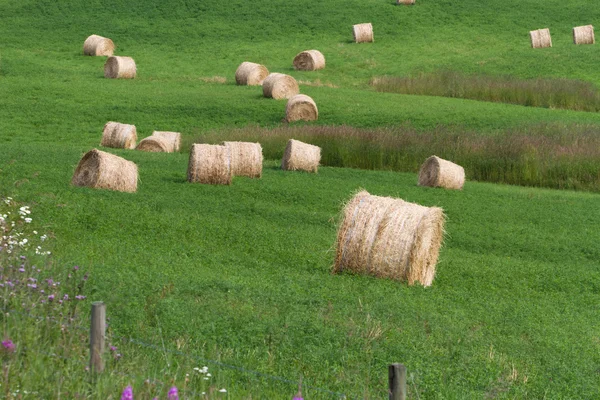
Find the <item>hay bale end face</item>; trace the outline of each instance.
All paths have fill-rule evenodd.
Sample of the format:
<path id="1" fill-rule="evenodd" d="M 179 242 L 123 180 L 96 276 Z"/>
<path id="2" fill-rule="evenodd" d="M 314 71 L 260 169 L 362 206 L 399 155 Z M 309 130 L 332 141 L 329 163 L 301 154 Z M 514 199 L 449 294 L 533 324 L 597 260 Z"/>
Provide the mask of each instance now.
<path id="1" fill-rule="evenodd" d="M 163 152 L 170 153 L 179 151 L 181 134 L 178 132 L 154 131 L 152 135 L 140 141 L 136 149 L 138 150 L 150 152 Z"/>
<path id="2" fill-rule="evenodd" d="M 104 74 L 106 78 L 119 79 L 132 79 L 136 77 L 137 70 L 135 62 L 131 57 L 117 56 L 110 56 L 107 60 L 104 66 Z"/>
<path id="3" fill-rule="evenodd" d="M 358 24 L 353 26 L 353 31 L 354 41 L 357 43 L 375 42 L 374 41 L 373 27 L 371 23 L 364 23 Z"/>
<path id="4" fill-rule="evenodd" d="M 321 52 L 317 50 L 308 50 L 297 54 L 293 61 L 294 68 L 297 70 L 312 71 L 321 69 L 325 68 L 325 58 Z"/>
<path id="5" fill-rule="evenodd" d="M 191 150 L 187 174 L 188 176 L 188 181 L 194 183 L 213 184 L 230 185 L 232 181 L 232 160 L 230 147 L 220 145 L 198 144 L 193 144 Z"/>
<path id="6" fill-rule="evenodd" d="M 531 44 L 532 48 L 547 48 L 552 47 L 552 42 L 549 28 L 544 28 L 546 29 L 541 29 L 530 31 L 530 36 Z"/>
<path id="7" fill-rule="evenodd" d="M 134 125 L 124 124 L 110 121 L 106 123 L 103 130 L 102 140 L 100 145 L 106 147 L 129 149 L 134 149 L 136 146 L 137 137 L 136 128 Z"/>
<path id="8" fill-rule="evenodd" d="M 321 147 L 315 146 L 292 139 L 289 139 L 282 161 L 281 169 L 286 170 L 301 170 L 309 172 L 317 172 L 321 157 Z"/>
<path id="9" fill-rule="evenodd" d="M 112 40 L 98 35 L 91 35 L 86 39 L 84 43 L 83 48 L 84 55 L 93 56 L 112 56 L 115 48 L 115 46 Z"/>
<path id="10" fill-rule="evenodd" d="M 414 5 L 416 0 L 397 0 L 396 4 L 399 5 Z"/>
<path id="11" fill-rule="evenodd" d="M 590 25 L 585 26 L 573 27 L 573 40 L 575 45 L 584 44 L 595 44 L 594 26 Z"/>
<path id="12" fill-rule="evenodd" d="M 297 81 L 292 76 L 279 73 L 271 73 L 265 79 L 262 85 L 264 97 L 278 99 L 288 99 L 299 93 L 299 87 Z"/>
<path id="13" fill-rule="evenodd" d="M 268 69 L 264 66 L 260 64 L 249 62 L 243 62 L 236 71 L 235 76 L 236 81 L 237 85 L 262 85 L 263 81 L 269 74 Z"/>
<path id="14" fill-rule="evenodd" d="M 262 175 L 263 159 L 262 148 L 259 143 L 243 142 L 223 142 L 222 145 L 230 148 L 231 154 L 231 160 L 232 176 L 244 176 L 252 178 L 260 178 Z"/>
<path id="15" fill-rule="evenodd" d="M 419 171 L 418 186 L 440 187 L 448 189 L 462 189 L 465 181 L 465 175 L 463 167 L 451 162 L 440 158 L 436 156 L 431 156 L 423 163 Z"/>
<path id="16" fill-rule="evenodd" d="M 316 104 L 312 98 L 306 95 L 299 94 L 289 99 L 286 108 L 286 122 L 292 122 L 301 120 L 304 121 L 313 121 L 318 119 L 318 110 Z"/>
<path id="17" fill-rule="evenodd" d="M 71 183 L 75 186 L 84 186 L 92 188 L 106 189 L 125 192 L 137 192 L 138 169 L 136 164 L 115 155 L 95 149 L 93 149 L 84 155 L 80 161 L 74 173 Z"/>
<path id="18" fill-rule="evenodd" d="M 360 274 L 365 274 L 407 282 L 412 285 L 418 282 L 424 286 L 430 286 L 433 281 L 440 248 L 443 240 L 444 214 L 442 208 L 426 207 L 395 198 L 374 196 L 365 191 L 361 191 L 352 198 L 342 211 L 342 221 L 338 231 L 334 272 L 349 271 Z"/>

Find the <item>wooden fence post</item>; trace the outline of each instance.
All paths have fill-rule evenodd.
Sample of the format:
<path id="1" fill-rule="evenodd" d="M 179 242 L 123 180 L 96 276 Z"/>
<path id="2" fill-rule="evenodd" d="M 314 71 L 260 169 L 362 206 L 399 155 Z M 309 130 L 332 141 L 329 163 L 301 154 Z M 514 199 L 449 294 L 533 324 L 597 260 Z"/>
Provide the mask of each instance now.
<path id="1" fill-rule="evenodd" d="M 102 302 L 92 302 L 91 318 L 90 341 L 90 370 L 94 372 L 101 373 L 104 368 L 104 364 L 102 356 L 104 352 L 105 346 L 106 318 L 106 305 Z"/>
<path id="2" fill-rule="evenodd" d="M 396 363 L 389 365 L 388 369 L 389 375 L 389 400 L 406 400 L 407 389 L 406 386 L 406 368 L 403 364 Z"/>

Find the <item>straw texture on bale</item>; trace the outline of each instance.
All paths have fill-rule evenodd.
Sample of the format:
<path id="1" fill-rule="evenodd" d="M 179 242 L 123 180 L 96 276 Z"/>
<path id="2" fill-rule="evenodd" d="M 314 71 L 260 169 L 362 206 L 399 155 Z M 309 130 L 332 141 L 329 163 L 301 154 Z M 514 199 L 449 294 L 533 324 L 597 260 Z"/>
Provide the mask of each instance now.
<path id="1" fill-rule="evenodd" d="M 93 149 L 84 155 L 80 161 L 74 173 L 71 183 L 76 186 L 82 186 L 126 192 L 137 192 L 138 169 L 136 164 L 115 155 L 95 149 Z"/>
<path id="2" fill-rule="evenodd" d="M 552 47 L 552 42 L 549 28 L 544 28 L 546 29 L 541 29 L 530 31 L 530 35 L 531 43 L 532 48 L 545 48 Z"/>
<path id="3" fill-rule="evenodd" d="M 317 172 L 321 156 L 321 147 L 315 146 L 292 139 L 290 139 L 287 144 L 285 152 L 282 161 L 281 168 L 284 170 L 301 170 L 309 172 Z"/>
<path id="4" fill-rule="evenodd" d="M 107 60 L 104 66 L 104 74 L 106 78 L 121 79 L 128 79 L 135 78 L 137 71 L 135 61 L 131 57 L 117 56 L 110 56 Z"/>
<path id="5" fill-rule="evenodd" d="M 371 23 L 364 23 L 358 24 L 353 26 L 353 30 L 354 40 L 357 43 L 370 42 L 374 42 L 373 27 Z"/>
<path id="6" fill-rule="evenodd" d="M 85 55 L 94 56 L 112 56 L 115 48 L 114 44 L 112 40 L 98 35 L 90 35 L 85 41 L 83 47 L 83 51 Z"/>
<path id="7" fill-rule="evenodd" d="M 288 100 L 286 107 L 286 121 L 290 122 L 302 120 L 303 121 L 313 121 L 318 119 L 318 110 L 316 104 L 312 98 L 303 94 L 299 94 Z"/>
<path id="8" fill-rule="evenodd" d="M 232 160 L 230 147 L 220 145 L 198 144 L 193 144 L 191 149 L 188 170 L 188 181 L 193 183 L 214 184 L 220 184 L 227 185 L 231 184 L 232 178 Z"/>
<path id="9" fill-rule="evenodd" d="M 136 146 L 137 137 L 136 128 L 134 125 L 124 124 L 110 121 L 106 123 L 103 130 L 102 140 L 100 146 L 129 149 L 134 149 Z"/>
<path id="10" fill-rule="evenodd" d="M 436 156 L 431 156 L 421 166 L 418 179 L 418 186 L 440 187 L 448 189 L 462 189 L 465 181 L 465 175 L 463 167 L 449 161 L 440 158 Z"/>
<path id="11" fill-rule="evenodd" d="M 415 0 L 397 0 L 397 5 L 413 5 L 415 4 Z"/>
<path id="12" fill-rule="evenodd" d="M 433 281 L 440 248 L 443 238 L 444 216 L 443 209 L 436 207 L 426 207 L 395 198 L 374 196 L 365 191 L 361 191 L 353 197 L 343 210 L 342 222 L 338 232 L 334 272 L 348 271 L 408 282 L 409 286 L 417 282 L 429 287 Z"/>
<path id="13" fill-rule="evenodd" d="M 573 27 L 573 38 L 574 44 L 595 44 L 594 26 L 590 25 L 585 26 Z"/>
<path id="14" fill-rule="evenodd" d="M 297 54 L 293 61 L 294 68 L 297 70 L 311 71 L 325 68 L 325 58 L 321 52 L 317 50 L 308 50 Z"/>
<path id="15" fill-rule="evenodd" d="M 235 75 L 236 83 L 239 85 L 262 85 L 263 81 L 269 74 L 268 69 L 264 66 L 260 64 L 249 62 L 243 62 L 236 71 Z"/>
<path id="16" fill-rule="evenodd" d="M 181 134 L 178 132 L 154 131 L 152 135 L 141 140 L 136 149 L 138 150 L 150 152 L 165 152 L 169 153 L 179 151 Z"/>
<path id="17" fill-rule="evenodd" d="M 262 85 L 264 97 L 279 99 L 288 99 L 299 93 L 299 87 L 297 81 L 292 76 L 279 73 L 271 73 L 265 79 Z"/>
<path id="18" fill-rule="evenodd" d="M 262 148 L 259 143 L 243 142 L 223 142 L 222 145 L 229 147 L 231 152 L 231 160 L 232 176 L 244 176 L 252 178 L 260 178 L 262 174 L 263 159 Z"/>

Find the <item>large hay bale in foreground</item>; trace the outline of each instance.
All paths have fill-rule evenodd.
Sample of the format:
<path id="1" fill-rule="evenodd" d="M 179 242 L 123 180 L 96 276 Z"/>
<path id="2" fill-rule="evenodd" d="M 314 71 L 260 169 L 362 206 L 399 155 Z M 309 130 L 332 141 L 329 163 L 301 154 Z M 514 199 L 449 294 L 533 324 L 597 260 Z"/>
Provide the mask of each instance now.
<path id="1" fill-rule="evenodd" d="M 220 184 L 227 185 L 231 184 L 232 178 L 232 160 L 230 147 L 221 145 L 197 144 L 193 144 L 191 150 L 187 174 L 189 182 L 195 183 L 212 184 Z"/>
<path id="2" fill-rule="evenodd" d="M 299 93 L 299 87 L 297 81 L 292 76 L 279 73 L 271 73 L 265 79 L 262 85 L 264 97 L 279 99 L 288 99 Z"/>
<path id="3" fill-rule="evenodd" d="M 286 108 L 286 121 L 290 122 L 302 120 L 303 121 L 313 121 L 318 119 L 318 110 L 316 104 L 312 98 L 303 94 L 299 94 L 289 99 Z"/>
<path id="4" fill-rule="evenodd" d="M 137 135 L 135 125 L 124 124 L 110 121 L 105 124 L 100 146 L 127 149 L 133 149 L 136 147 Z"/>
<path id="5" fill-rule="evenodd" d="M 545 48 L 552 47 L 552 42 L 549 28 L 544 28 L 546 29 L 541 29 L 530 31 L 530 36 L 531 44 L 532 48 Z"/>
<path id="6" fill-rule="evenodd" d="M 138 179 L 138 169 L 136 164 L 115 155 L 95 149 L 93 149 L 84 155 L 80 161 L 74 173 L 71 183 L 76 186 L 82 186 L 126 192 L 136 192 Z"/>
<path id="7" fill-rule="evenodd" d="M 301 170 L 309 172 L 317 172 L 321 156 L 321 147 L 315 146 L 292 139 L 290 139 L 287 144 L 285 152 L 282 161 L 281 168 L 284 170 Z"/>
<path id="8" fill-rule="evenodd" d="M 338 233 L 334 272 L 349 271 L 361 274 L 366 274 L 403 281 L 407 281 L 409 285 L 419 282 L 424 286 L 430 286 L 434 278 L 436 265 L 442 240 L 445 217 L 442 209 L 437 207 L 426 207 L 395 198 L 374 196 L 365 191 L 360 191 L 343 209 L 343 218 Z"/>
<path id="9" fill-rule="evenodd" d="M 396 4 L 399 5 L 413 5 L 415 4 L 415 0 L 397 0 Z"/>
<path id="10" fill-rule="evenodd" d="M 573 27 L 573 38 L 574 44 L 595 44 L 594 26 L 590 25 L 585 26 Z"/>
<path id="11" fill-rule="evenodd" d="M 259 143 L 243 142 L 231 142 L 227 141 L 222 143 L 222 145 L 229 147 L 231 152 L 231 166 L 233 176 L 244 176 L 252 178 L 260 178 L 262 175 L 263 159 L 262 148 Z"/>
<path id="12" fill-rule="evenodd" d="M 260 64 L 249 62 L 243 62 L 236 71 L 235 75 L 236 83 L 239 85 L 262 85 L 263 81 L 269 74 L 268 69 L 264 66 Z"/>
<path id="13" fill-rule="evenodd" d="M 418 179 L 418 186 L 440 187 L 448 189 L 462 189 L 465 181 L 465 175 L 463 167 L 451 162 L 440 158 L 436 156 L 431 156 L 421 166 Z"/>
<path id="14" fill-rule="evenodd" d="M 150 152 L 164 152 L 169 153 L 179 151 L 181 134 L 178 132 L 158 131 L 154 131 L 152 135 L 141 140 L 136 149 L 138 150 Z"/>
<path id="15" fill-rule="evenodd" d="M 294 68 L 297 70 L 311 71 L 325 68 L 325 58 L 321 52 L 317 50 L 308 50 L 297 54 L 293 61 Z"/>
<path id="16" fill-rule="evenodd" d="M 364 23 L 358 24 L 353 26 L 353 31 L 354 41 L 357 43 L 370 42 L 374 42 L 373 28 L 371 23 Z"/>
<path id="17" fill-rule="evenodd" d="M 98 35 L 91 35 L 86 39 L 84 43 L 83 48 L 84 55 L 95 56 L 112 56 L 115 48 L 115 46 L 112 40 Z"/>
<path id="18" fill-rule="evenodd" d="M 136 77 L 137 70 L 135 62 L 131 57 L 117 56 L 110 56 L 107 60 L 104 66 L 104 74 L 106 78 L 121 79 L 131 79 Z"/>

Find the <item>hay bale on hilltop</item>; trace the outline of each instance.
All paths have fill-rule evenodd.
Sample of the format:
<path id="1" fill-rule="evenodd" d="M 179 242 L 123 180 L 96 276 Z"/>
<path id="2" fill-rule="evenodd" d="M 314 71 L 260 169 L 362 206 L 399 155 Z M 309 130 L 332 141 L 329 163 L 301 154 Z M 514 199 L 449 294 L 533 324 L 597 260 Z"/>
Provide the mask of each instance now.
<path id="1" fill-rule="evenodd" d="M 321 147 L 315 146 L 292 139 L 290 139 L 287 144 L 285 152 L 282 161 L 281 168 L 284 170 L 301 170 L 309 172 L 317 172 L 321 156 Z"/>
<path id="2" fill-rule="evenodd" d="M 311 71 L 325 68 L 325 58 L 321 52 L 317 50 L 308 50 L 297 54 L 293 61 L 294 68 L 297 70 Z"/>
<path id="3" fill-rule="evenodd" d="M 115 48 L 115 46 L 112 40 L 98 35 L 91 35 L 86 39 L 84 43 L 83 48 L 84 55 L 93 56 L 112 56 Z"/>
<path id="4" fill-rule="evenodd" d="M 180 146 L 181 134 L 178 132 L 158 131 L 154 131 L 152 135 L 141 140 L 136 149 L 138 150 L 150 152 L 163 152 L 170 153 L 179 151 Z"/>
<path id="5" fill-rule="evenodd" d="M 249 62 L 243 62 L 236 71 L 235 75 L 236 83 L 239 85 L 262 85 L 263 81 L 269 74 L 268 69 L 264 66 L 260 64 Z"/>
<path id="6" fill-rule="evenodd" d="M 137 192 L 138 171 L 137 164 L 112 154 L 94 149 L 84 155 L 80 161 L 74 173 L 71 183 L 76 186 L 82 186 L 126 192 Z"/>
<path id="7" fill-rule="evenodd" d="M 552 42 L 549 28 L 544 28 L 546 29 L 541 29 L 530 31 L 530 36 L 531 44 L 532 48 L 545 48 L 552 47 Z"/>
<path id="8" fill-rule="evenodd" d="M 363 23 L 361 24 L 357 24 L 353 26 L 353 31 L 354 41 L 357 43 L 374 42 L 373 27 L 371 23 Z"/>
<path id="9" fill-rule="evenodd" d="M 187 174 L 189 182 L 195 183 L 212 184 L 218 184 L 229 185 L 232 181 L 232 160 L 230 147 L 220 145 L 198 144 L 193 144 L 191 150 Z"/>
<path id="10" fill-rule="evenodd" d="M 271 73 L 265 79 L 262 85 L 264 97 L 279 99 L 288 99 L 299 93 L 299 87 L 297 81 L 292 76 L 279 73 Z"/>
<path id="11" fill-rule="evenodd" d="M 440 158 L 436 156 L 431 156 L 421 166 L 418 179 L 418 186 L 440 187 L 448 189 L 462 189 L 465 181 L 465 175 L 463 167 L 451 162 Z"/>
<path id="12" fill-rule="evenodd" d="M 135 125 L 123 124 L 122 123 L 109 121 L 104 126 L 102 138 L 100 145 L 106 147 L 129 149 L 133 149 L 136 147 L 137 135 Z"/>
<path id="13" fill-rule="evenodd" d="M 402 281 L 407 281 L 410 286 L 419 281 L 423 286 L 430 286 L 434 278 L 439 252 L 443 238 L 444 216 L 443 209 L 436 207 L 426 207 L 395 198 L 374 196 L 365 191 L 361 191 L 353 197 L 343 210 L 343 217 L 337 236 L 334 272 L 349 271 L 360 274 L 365 274 Z"/>
<path id="14" fill-rule="evenodd" d="M 302 120 L 303 121 L 313 121 L 318 119 L 318 110 L 316 104 L 312 98 L 306 95 L 299 94 L 288 100 L 286 107 L 286 121 L 290 122 Z"/>
<path id="15" fill-rule="evenodd" d="M 231 160 L 232 176 L 244 176 L 252 178 L 260 178 L 262 175 L 263 159 L 262 148 L 259 143 L 226 141 L 221 144 L 230 148 L 231 154 Z"/>
<path id="16" fill-rule="evenodd" d="M 573 27 L 573 40 L 575 45 L 584 44 L 595 44 L 594 26 L 590 25 L 585 26 Z"/>
<path id="17" fill-rule="evenodd" d="M 399 5 L 413 5 L 415 4 L 415 0 L 397 0 L 396 4 Z"/>
<path id="18" fill-rule="evenodd" d="M 104 74 L 106 78 L 121 79 L 131 79 L 136 77 L 137 70 L 135 62 L 131 57 L 117 56 L 110 56 L 107 60 L 104 66 Z"/>

